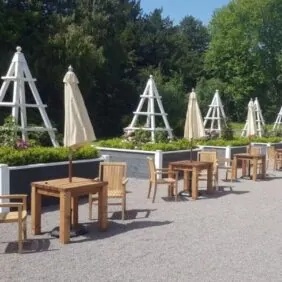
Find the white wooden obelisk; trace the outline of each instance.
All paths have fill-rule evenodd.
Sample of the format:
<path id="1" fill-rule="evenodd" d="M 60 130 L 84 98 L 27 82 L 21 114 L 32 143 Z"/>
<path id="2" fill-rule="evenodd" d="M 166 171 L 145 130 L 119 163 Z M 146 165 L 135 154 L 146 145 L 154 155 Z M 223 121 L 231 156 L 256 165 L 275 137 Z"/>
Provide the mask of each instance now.
<path id="1" fill-rule="evenodd" d="M 281 107 L 276 119 L 276 120 L 273 126 L 273 131 L 278 131 L 280 128 L 282 121 L 282 107 Z"/>
<path id="2" fill-rule="evenodd" d="M 262 113 L 260 105 L 257 97 L 256 96 L 254 103 L 255 112 L 257 127 L 257 132 L 258 136 L 262 137 L 264 129 L 265 123 Z"/>
<path id="3" fill-rule="evenodd" d="M 32 131 L 38 132 L 39 131 L 46 131 L 48 132 L 53 145 L 54 146 L 58 146 L 55 136 L 55 128 L 53 128 L 47 115 L 45 108 L 47 105 L 43 104 L 35 84 L 36 79 L 32 78 L 32 76 L 23 53 L 21 52 L 22 48 L 18 46 L 14 55 L 6 76 L 0 77 L 4 80 L 0 89 L 0 106 L 12 108 L 12 116 L 16 123 L 19 124 L 19 113 L 20 115 L 20 124 L 19 129 L 22 135 L 22 138 L 25 142 L 27 139 L 27 132 Z M 38 108 L 42 118 L 44 122 L 45 127 L 28 127 L 27 120 L 26 107 L 34 108 Z M 25 82 L 27 82 L 29 86 L 34 99 L 36 103 L 34 104 L 26 104 L 25 86 Z M 3 102 L 4 97 L 11 82 L 13 83 L 13 98 L 12 102 Z"/>
<path id="4" fill-rule="evenodd" d="M 140 95 L 141 99 L 135 112 L 133 112 L 134 116 L 129 126 L 123 129 L 127 134 L 139 129 L 146 130 L 151 132 L 151 141 L 155 143 L 155 133 L 158 131 L 166 131 L 170 140 L 173 136 L 172 131 L 167 118 L 167 114 L 165 112 L 162 104 L 161 97 L 159 94 L 152 75 L 150 77 L 147 83 L 144 91 L 142 95 Z M 137 127 L 137 124 L 139 116 L 146 116 L 146 124 L 142 127 Z M 165 128 L 156 127 L 156 117 L 158 116 L 162 117 L 163 123 L 164 121 Z M 155 100 L 160 111 L 161 112 L 156 112 L 155 107 Z M 147 104 L 148 102 L 147 106 L 146 111 L 142 111 L 143 106 Z"/>
<path id="5" fill-rule="evenodd" d="M 226 117 L 222 102 L 218 91 L 217 89 L 212 100 L 211 104 L 209 105 L 209 109 L 204 119 L 204 125 L 205 129 L 208 129 L 210 132 L 215 131 L 219 133 L 220 136 L 221 134 L 222 126 L 227 124 L 226 123 Z M 210 124 L 209 128 L 205 128 L 209 125 L 207 124 L 210 120 Z"/>

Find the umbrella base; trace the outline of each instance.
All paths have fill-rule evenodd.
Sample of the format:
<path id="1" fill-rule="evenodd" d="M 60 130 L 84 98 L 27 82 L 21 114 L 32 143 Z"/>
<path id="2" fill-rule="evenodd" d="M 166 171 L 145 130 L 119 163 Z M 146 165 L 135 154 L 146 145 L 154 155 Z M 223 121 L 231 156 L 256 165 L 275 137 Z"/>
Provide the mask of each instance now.
<path id="1" fill-rule="evenodd" d="M 70 234 L 70 238 L 76 237 L 87 234 L 88 233 L 87 229 L 81 224 L 80 224 L 76 226 L 77 227 L 71 226 Z M 53 237 L 59 238 L 60 234 L 60 230 L 59 226 L 56 226 L 50 233 L 50 235 Z"/>

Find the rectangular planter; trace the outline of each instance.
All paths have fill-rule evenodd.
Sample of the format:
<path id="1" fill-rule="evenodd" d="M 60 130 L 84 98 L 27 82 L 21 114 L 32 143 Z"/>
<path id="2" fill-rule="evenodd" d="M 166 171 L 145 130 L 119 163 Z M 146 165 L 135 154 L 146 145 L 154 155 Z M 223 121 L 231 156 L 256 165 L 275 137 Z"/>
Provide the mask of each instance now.
<path id="1" fill-rule="evenodd" d="M 31 186 L 31 182 L 68 177 L 68 162 L 56 162 L 54 163 L 50 163 L 36 164 L 20 166 L 12 166 L 10 167 L 4 164 L 0 165 L 0 194 L 28 194 L 28 204 L 30 204 Z M 94 178 L 98 176 L 99 170 L 99 163 L 104 159 L 99 158 L 97 159 L 81 160 L 73 161 L 73 176 L 80 177 L 90 178 Z M 42 200 L 42 206 L 58 203 L 58 200 L 53 198 L 43 197 Z"/>
<path id="2" fill-rule="evenodd" d="M 111 161 L 117 161 L 126 162 L 128 166 L 127 176 L 129 177 L 145 179 L 149 177 L 148 163 L 147 158 L 148 157 L 154 158 L 156 168 L 164 168 L 168 167 L 168 163 L 173 161 L 190 159 L 190 150 L 173 151 L 165 152 L 159 150 L 157 151 L 147 151 L 137 150 L 121 149 L 113 148 L 97 147 L 97 148 L 104 159 L 107 159 Z M 196 159 L 198 149 L 192 151 L 192 157 L 195 161 Z"/>

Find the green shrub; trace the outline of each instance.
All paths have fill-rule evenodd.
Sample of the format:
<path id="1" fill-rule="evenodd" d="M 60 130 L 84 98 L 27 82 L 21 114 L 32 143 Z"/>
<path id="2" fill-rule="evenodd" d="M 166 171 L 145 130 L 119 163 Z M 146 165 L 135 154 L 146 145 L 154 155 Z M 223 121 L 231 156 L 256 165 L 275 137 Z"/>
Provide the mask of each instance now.
<path id="1" fill-rule="evenodd" d="M 10 166 L 15 166 L 32 164 L 39 163 L 45 163 L 65 161 L 68 160 L 68 156 L 69 150 L 68 148 L 60 147 L 54 148 L 56 147 L 33 147 L 22 150 L 17 150 L 13 148 L 9 147 L 0 147 L 0 163 L 6 164 Z M 90 159 L 98 157 L 98 153 L 97 149 L 91 146 L 86 146 L 74 151 L 73 156 L 73 160 L 80 159 Z"/>

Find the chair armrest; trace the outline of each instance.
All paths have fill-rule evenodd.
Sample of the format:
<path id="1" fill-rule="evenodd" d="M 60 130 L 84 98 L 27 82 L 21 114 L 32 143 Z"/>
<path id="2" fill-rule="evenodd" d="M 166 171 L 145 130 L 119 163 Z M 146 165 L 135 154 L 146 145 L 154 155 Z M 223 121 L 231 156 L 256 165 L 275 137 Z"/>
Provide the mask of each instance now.
<path id="1" fill-rule="evenodd" d="M 7 207 L 11 208 L 11 207 L 20 209 L 21 207 L 21 210 L 24 206 L 24 204 L 22 203 L 18 203 L 14 202 L 12 203 L 0 203 L 0 207 Z"/>
<path id="2" fill-rule="evenodd" d="M 127 184 L 128 180 L 128 178 L 123 178 L 122 180 L 122 184 L 125 185 Z"/>
<path id="3" fill-rule="evenodd" d="M 0 195 L 0 199 L 21 199 L 23 200 L 27 198 L 27 195 L 23 194 L 14 194 L 10 195 Z"/>

